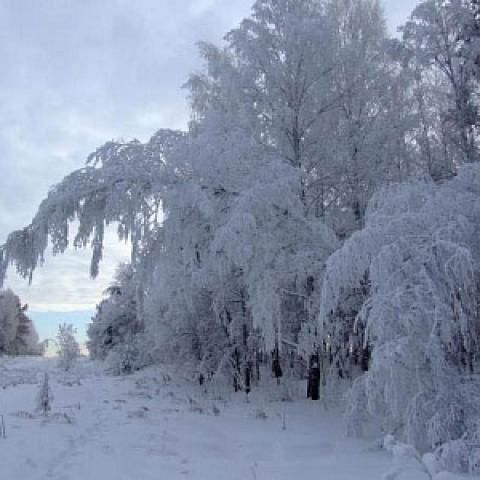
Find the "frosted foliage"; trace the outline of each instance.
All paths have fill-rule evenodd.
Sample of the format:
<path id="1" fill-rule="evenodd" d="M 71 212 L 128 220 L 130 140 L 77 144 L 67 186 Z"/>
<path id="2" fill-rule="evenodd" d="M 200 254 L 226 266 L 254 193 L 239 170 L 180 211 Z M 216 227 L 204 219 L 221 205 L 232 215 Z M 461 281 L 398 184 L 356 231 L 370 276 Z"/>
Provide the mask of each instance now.
<path id="1" fill-rule="evenodd" d="M 0 249 L 0 286 L 3 282 L 8 264 L 14 265 L 20 275 L 30 279 L 36 267 L 43 262 L 43 257 L 49 238 L 54 253 L 63 253 L 70 243 L 69 223 L 75 220 L 79 222 L 78 230 L 73 239 L 73 245 L 77 248 L 90 246 L 92 250 L 91 275 L 96 277 L 102 256 L 105 225 L 117 223 L 120 239 L 131 239 L 136 251 L 140 248 L 139 242 L 155 225 L 159 212 L 160 192 L 180 175 L 180 165 L 176 171 L 166 165 L 166 158 L 173 148 L 184 136 L 180 133 L 162 129 L 145 144 L 135 141 L 127 142 L 109 142 L 90 156 L 86 167 L 72 173 L 51 189 L 47 197 L 41 204 L 31 224 L 24 229 L 10 234 L 5 244 Z"/>
<path id="2" fill-rule="evenodd" d="M 137 283 L 135 274 L 130 264 L 121 264 L 117 270 L 113 282 L 105 292 L 105 297 L 97 306 L 96 312 L 87 330 L 88 340 L 87 345 L 91 358 L 105 359 L 110 350 L 129 339 L 131 340 L 142 330 L 142 326 L 138 320 L 137 313 Z"/>
<path id="3" fill-rule="evenodd" d="M 262 330 L 267 348 L 273 348 L 280 335 L 281 302 L 284 295 L 283 289 L 296 278 L 304 278 L 309 274 L 319 277 L 326 256 L 335 248 L 336 240 L 335 235 L 320 222 L 305 219 L 298 191 L 298 178 L 291 167 L 279 165 L 276 169 L 269 165 L 265 171 L 258 172 L 250 188 L 237 197 L 234 203 L 227 223 L 217 231 L 212 246 L 215 257 L 212 267 L 220 268 L 219 275 L 225 274 L 225 265 L 242 270 L 247 285 L 248 303 L 251 309 L 254 327 Z"/>
<path id="4" fill-rule="evenodd" d="M 368 420 L 367 405 L 368 400 L 366 392 L 366 387 L 365 382 L 358 378 L 353 384 L 347 395 L 347 408 L 345 412 L 345 418 L 348 434 L 354 436 L 363 436 L 363 429 Z"/>
<path id="5" fill-rule="evenodd" d="M 0 300 L 1 303 L 0 308 L 0 331 L 1 339 L 0 343 L 3 349 L 12 343 L 16 335 L 17 327 L 17 321 L 16 317 L 18 312 L 18 300 L 10 290 L 2 293 Z"/>
<path id="6" fill-rule="evenodd" d="M 395 151 L 409 129 L 397 119 L 399 76 L 384 46 L 386 35 L 381 9 L 374 0 L 343 2 L 308 0 L 260 0 L 254 3 L 251 16 L 228 34 L 222 47 L 200 42 L 200 54 L 205 64 L 203 71 L 192 75 L 187 82 L 193 114 L 187 133 L 161 130 L 148 142 L 108 142 L 90 157 L 86 167 L 69 175 L 49 193 L 29 227 L 10 235 L 0 250 L 0 282 L 11 264 L 27 279 L 42 262 L 48 240 L 59 254 L 69 246 L 92 248 L 91 275 L 96 276 L 103 253 L 104 228 L 110 223 L 117 224 L 119 237 L 132 242 L 132 267 L 135 273 L 136 321 L 149 331 L 182 331 L 183 351 L 189 345 L 196 356 L 205 354 L 200 338 L 208 330 L 212 338 L 230 337 L 232 345 L 239 341 L 242 325 L 251 333 L 258 330 L 264 335 L 268 349 L 285 334 L 295 343 L 302 323 L 311 323 L 319 308 L 318 295 L 326 259 L 339 245 L 335 233 L 345 236 L 363 222 L 364 206 L 377 184 L 402 169 Z M 107 353 L 102 344 L 106 325 L 117 315 L 113 302 L 103 303 L 91 331 L 102 357 Z M 79 230 L 71 237 L 71 222 L 78 220 Z M 396 105 L 394 116 L 388 113 L 393 101 Z M 218 323 L 214 336 L 212 319 Z"/>
<path id="7" fill-rule="evenodd" d="M 49 242 L 55 253 L 63 253 L 68 246 L 91 248 L 91 275 L 96 276 L 103 254 L 105 227 L 116 224 L 119 238 L 132 244 L 132 257 L 127 276 L 116 280 L 99 305 L 88 332 L 91 357 L 108 359 L 116 372 L 132 370 L 152 359 L 174 360 L 210 374 L 234 371 L 236 387 L 240 371 L 273 348 L 300 349 L 304 357 L 328 345 L 331 377 L 335 369 L 348 377 L 355 370 L 344 363 L 349 355 L 368 363 L 370 345 L 375 347 L 369 375 L 355 386 L 351 398 L 362 398 L 349 413 L 361 430 L 361 411 L 380 410 L 389 429 L 403 425 L 405 434 L 415 436 L 404 413 L 430 409 L 412 379 L 426 383 L 425 359 L 444 346 L 453 358 L 461 347 L 469 351 L 476 347 L 470 321 L 474 307 L 477 255 L 470 245 L 477 233 L 469 216 L 460 217 L 433 183 L 421 182 L 378 193 L 366 209 L 374 190 L 423 170 L 423 159 L 416 158 L 416 112 L 411 112 L 411 74 L 393 54 L 379 2 L 375 0 L 257 0 L 250 16 L 227 34 L 221 46 L 199 43 L 204 68 L 186 81 L 192 112 L 187 132 L 160 130 L 149 141 L 109 142 L 92 154 L 86 165 L 52 188 L 28 228 L 12 233 L 0 250 L 0 284 L 10 265 L 28 279 L 41 263 Z M 409 334 L 420 325 L 432 324 L 431 311 L 435 312 L 435 336 Z M 431 443 L 446 436 L 434 421 L 425 437 Z M 453 292 L 456 323 L 441 321 L 453 311 L 447 302 Z M 391 366 L 401 360 L 407 367 L 392 380 Z M 446 372 L 433 361 L 426 368 Z M 455 420 L 459 410 L 445 412 Z M 466 189 L 459 201 L 468 202 Z M 319 314 L 322 328 L 314 328 Z M 406 395 L 418 400 L 405 403 Z"/>
<path id="8" fill-rule="evenodd" d="M 57 352 L 59 361 L 59 366 L 67 371 L 70 370 L 76 361 L 80 354 L 80 347 L 75 337 L 76 331 L 72 324 L 63 324 L 59 326 L 57 336 L 56 336 L 58 348 Z"/>
<path id="9" fill-rule="evenodd" d="M 118 374 L 129 373 L 151 363 L 151 355 L 152 343 L 150 338 L 144 334 L 144 323 L 138 318 L 138 288 L 137 277 L 131 264 L 120 264 L 115 274 L 114 281 L 104 293 L 105 297 L 97 306 L 97 310 L 87 331 L 88 339 L 87 346 L 91 358 L 105 360 L 113 373 Z"/>
<path id="10" fill-rule="evenodd" d="M 151 356 L 151 343 L 149 339 L 141 334 L 126 336 L 122 342 L 117 344 L 109 350 L 105 360 L 106 365 L 112 373 L 116 375 L 129 374 L 152 363 Z"/>
<path id="11" fill-rule="evenodd" d="M 354 329 L 364 330 L 364 342 L 373 349 L 369 371 L 359 380 L 365 385 L 367 411 L 383 420 L 386 431 L 400 431 L 407 441 L 424 450 L 461 437 L 479 413 L 476 399 L 480 392 L 480 385 L 474 374 L 478 367 L 480 325 L 478 315 L 478 305 L 480 253 L 479 235 L 480 205 L 480 168 L 476 165 L 462 168 L 458 177 L 440 185 L 417 181 L 380 191 L 370 202 L 365 228 L 353 235 L 328 261 L 322 293 L 320 320 L 324 335 L 332 331 L 331 324 L 346 292 L 356 289 L 368 277 L 368 294 L 359 302 Z M 353 411 L 358 395 L 351 395 L 349 410 Z M 330 337 L 332 344 L 341 340 Z M 363 395 L 363 388 L 355 390 Z"/>
<path id="12" fill-rule="evenodd" d="M 240 322 L 261 330 L 267 350 L 281 337 L 282 304 L 285 297 L 284 289 L 294 282 L 293 295 L 298 294 L 299 287 L 309 274 L 319 281 L 325 257 L 335 248 L 336 236 L 318 220 L 305 216 L 304 175 L 315 150 L 301 147 L 295 143 L 309 137 L 330 99 L 315 93 L 334 79 L 328 74 L 332 51 L 313 48 L 314 44 L 331 36 L 323 10 L 318 2 L 257 2 L 252 16 L 227 36 L 227 47 L 223 49 L 207 44 L 199 45 L 206 64 L 205 72 L 191 77 L 187 85 L 190 90 L 193 115 L 188 141 L 182 148 L 182 154 L 190 159 L 192 179 L 166 194 L 163 205 L 166 211 L 163 232 L 163 254 L 155 273 L 154 297 L 145 301 L 149 316 L 152 309 L 158 309 L 165 318 L 180 324 L 192 335 L 192 324 L 208 323 L 204 315 L 214 314 L 220 324 L 234 337 Z M 279 47 L 279 56 L 269 48 L 271 40 Z M 304 95 L 294 93 L 297 88 L 305 88 Z M 302 124 L 297 132 L 295 124 L 298 120 Z M 281 20 L 286 14 L 290 21 Z"/>
<path id="13" fill-rule="evenodd" d="M 263 278 L 256 282 L 256 288 L 251 297 L 251 301 L 253 305 L 252 312 L 255 327 L 260 328 L 264 336 L 267 349 L 273 349 L 281 334 L 279 321 L 280 317 L 280 303 L 279 296 L 277 292 L 278 288 L 278 284 L 272 277 L 267 278 Z"/>
<path id="14" fill-rule="evenodd" d="M 6 353 L 11 355 L 28 354 L 37 354 L 41 353 L 38 334 L 33 323 L 26 313 L 28 306 L 22 306 L 18 297 L 10 290 L 0 291 L 0 353 Z"/>
<path id="15" fill-rule="evenodd" d="M 478 161 L 478 5 L 476 1 L 462 0 L 425 0 L 418 3 L 409 20 L 403 28 L 404 45 L 408 52 L 408 60 L 415 71 L 419 112 L 422 123 L 422 134 L 419 143 L 428 162 L 429 173 L 440 179 L 453 174 L 458 164 Z"/>

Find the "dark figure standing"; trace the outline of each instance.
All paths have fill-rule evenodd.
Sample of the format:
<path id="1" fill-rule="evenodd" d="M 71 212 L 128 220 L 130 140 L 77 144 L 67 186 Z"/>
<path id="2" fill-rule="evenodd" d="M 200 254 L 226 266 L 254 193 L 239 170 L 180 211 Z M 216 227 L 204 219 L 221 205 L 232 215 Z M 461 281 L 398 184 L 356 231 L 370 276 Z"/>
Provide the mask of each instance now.
<path id="1" fill-rule="evenodd" d="M 247 395 L 247 397 L 251 390 L 251 369 L 250 362 L 249 362 L 246 367 L 245 370 L 245 391 Z"/>
<path id="2" fill-rule="evenodd" d="M 280 382 L 280 378 L 282 377 L 283 373 L 281 368 L 280 361 L 278 355 L 275 355 L 272 361 L 272 372 L 277 381 L 278 385 Z"/>
<path id="3" fill-rule="evenodd" d="M 317 358 L 312 358 L 308 376 L 307 393 L 307 398 L 311 398 L 313 400 L 319 400 L 320 380 L 320 369 L 319 364 Z"/>

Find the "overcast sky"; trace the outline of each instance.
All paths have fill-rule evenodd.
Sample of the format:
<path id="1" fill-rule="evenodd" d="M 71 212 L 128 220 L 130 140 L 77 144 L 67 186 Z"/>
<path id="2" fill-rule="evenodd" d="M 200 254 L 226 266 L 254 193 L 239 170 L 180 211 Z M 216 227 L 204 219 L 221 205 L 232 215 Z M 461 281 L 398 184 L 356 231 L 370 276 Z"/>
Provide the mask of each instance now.
<path id="1" fill-rule="evenodd" d="M 0 56 L 1 60 L 0 93 L 0 243 L 13 230 L 28 224 L 49 187 L 71 171 L 82 166 L 87 155 L 106 140 L 121 137 L 146 139 L 160 127 L 181 128 L 185 126 L 188 114 L 185 92 L 180 88 L 190 72 L 200 67 L 195 44 L 199 39 L 219 43 L 223 35 L 250 12 L 251 0 L 0 0 Z M 11 274 L 7 282 L 34 311 L 58 311 L 91 309 L 110 280 L 118 259 L 127 259 L 127 248 L 112 241 L 100 278 L 93 282 L 88 278 L 88 253 L 72 253 L 52 259 L 36 274 L 31 288 Z M 385 9 L 391 31 L 404 22 L 417 0 L 386 0 Z"/>

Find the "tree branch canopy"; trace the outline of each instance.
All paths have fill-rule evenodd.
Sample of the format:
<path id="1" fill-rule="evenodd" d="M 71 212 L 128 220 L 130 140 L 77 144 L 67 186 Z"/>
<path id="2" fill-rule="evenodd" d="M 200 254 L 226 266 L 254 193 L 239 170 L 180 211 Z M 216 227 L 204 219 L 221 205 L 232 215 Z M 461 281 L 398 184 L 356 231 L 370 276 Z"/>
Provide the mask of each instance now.
<path id="1" fill-rule="evenodd" d="M 86 166 L 70 174 L 50 190 L 46 198 L 42 202 L 31 224 L 20 230 L 12 232 L 0 249 L 0 286 L 4 281 L 9 265 L 14 266 L 18 274 L 31 281 L 34 270 L 44 262 L 44 254 L 50 241 L 54 254 L 63 253 L 71 242 L 70 224 L 76 220 L 80 224 L 72 242 L 75 248 L 92 247 L 92 254 L 90 272 L 93 278 L 97 275 L 102 255 L 105 226 L 114 223 L 118 224 L 118 234 L 121 239 L 130 239 L 138 248 L 147 229 L 151 227 L 151 210 L 148 206 L 161 204 L 162 194 L 170 184 L 179 181 L 182 171 L 169 164 L 167 158 L 185 137 L 183 132 L 168 130 L 159 130 L 145 145 L 136 140 L 129 142 L 108 142 L 89 156 Z"/>

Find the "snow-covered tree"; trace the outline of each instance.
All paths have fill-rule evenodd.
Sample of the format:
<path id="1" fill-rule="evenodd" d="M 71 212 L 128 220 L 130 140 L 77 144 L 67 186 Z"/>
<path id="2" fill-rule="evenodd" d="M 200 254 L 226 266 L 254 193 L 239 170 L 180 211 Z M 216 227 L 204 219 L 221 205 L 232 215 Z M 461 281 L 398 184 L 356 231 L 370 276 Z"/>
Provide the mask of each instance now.
<path id="1" fill-rule="evenodd" d="M 475 64 L 478 53 L 478 45 L 473 35 L 476 22 L 474 4 L 468 0 L 426 0 L 419 3 L 413 12 L 410 19 L 403 28 L 404 43 L 409 55 L 409 61 L 417 73 L 417 78 L 428 85 L 434 84 L 432 103 L 428 101 L 428 95 L 423 98 L 423 108 L 433 110 L 441 118 L 435 133 L 431 132 L 429 141 L 433 142 L 432 133 L 443 140 L 443 148 L 447 150 L 444 154 L 438 157 L 437 162 L 444 157 L 443 163 L 435 168 L 434 174 L 441 177 L 451 175 L 459 164 L 478 161 L 477 129 L 478 119 L 478 80 L 475 73 Z M 433 127 L 427 123 L 423 128 Z"/>
<path id="2" fill-rule="evenodd" d="M 322 188 L 314 190 L 319 203 L 317 207 L 328 219 L 342 237 L 348 236 L 355 230 L 363 226 L 366 204 L 376 189 L 388 182 L 403 180 L 413 173 L 407 140 L 413 126 L 411 116 L 407 109 L 409 105 L 406 93 L 409 87 L 408 80 L 392 55 L 390 43 L 387 39 L 385 18 L 380 3 L 375 0 L 335 0 L 327 3 L 329 14 L 334 26 L 338 54 L 336 67 L 333 71 L 336 96 L 339 100 L 339 108 L 333 112 L 326 131 L 316 137 L 322 143 L 321 156 L 329 161 L 315 167 L 316 182 L 326 175 L 330 177 L 327 184 L 316 184 Z"/>
<path id="3" fill-rule="evenodd" d="M 121 264 L 118 268 L 112 284 L 103 292 L 106 296 L 97 306 L 97 310 L 87 331 L 88 338 L 87 345 L 91 359 L 107 360 L 113 372 L 117 374 L 129 373 L 152 362 L 151 350 L 153 343 L 144 333 L 145 325 L 138 315 L 138 284 L 133 267 L 129 264 Z"/>
<path id="4" fill-rule="evenodd" d="M 141 331 L 143 327 L 137 322 L 137 293 L 136 291 L 137 285 L 133 269 L 130 264 L 123 264 L 118 267 L 113 284 L 105 291 L 106 297 L 97 307 L 97 311 L 90 324 L 87 331 L 89 339 L 87 343 L 87 347 L 92 358 L 104 359 L 109 351 L 117 345 L 123 343 L 127 336 L 134 336 Z"/>
<path id="5" fill-rule="evenodd" d="M 12 355 L 41 354 L 41 349 L 39 343 L 39 338 L 32 321 L 26 314 L 28 307 L 27 305 L 22 306 L 19 298 L 10 290 L 0 291 L 0 353 L 4 353 Z"/>
<path id="6" fill-rule="evenodd" d="M 58 348 L 57 352 L 59 359 L 59 363 L 60 367 L 67 371 L 70 370 L 80 354 L 80 347 L 75 337 L 76 331 L 72 324 L 68 324 L 64 323 L 64 324 L 59 325 L 58 332 L 56 336 Z"/>
<path id="7" fill-rule="evenodd" d="M 327 262 L 327 270 L 322 292 L 320 321 L 324 340 L 335 346 L 351 346 L 359 335 L 363 344 L 371 349 L 370 369 L 357 379 L 349 401 L 350 421 L 358 431 L 358 420 L 365 420 L 367 413 L 382 421 L 384 430 L 399 435 L 422 451 L 436 448 L 450 441 L 469 438 L 480 415 L 477 399 L 480 392 L 480 383 L 476 376 L 480 351 L 480 319 L 478 315 L 478 296 L 480 285 L 480 250 L 478 242 L 480 213 L 480 167 L 476 164 L 461 169 L 457 177 L 439 186 L 427 181 L 417 181 L 385 189 L 376 194 L 369 205 L 365 228 L 353 235 Z M 355 316 L 342 325 L 340 316 L 334 314 L 344 308 L 346 296 L 359 292 L 354 304 Z"/>
<path id="8" fill-rule="evenodd" d="M 49 193 L 30 226 L 10 235 L 0 252 L 1 273 L 12 263 L 23 276 L 30 277 L 42 258 L 49 237 L 55 252 L 64 252 L 69 242 L 69 222 L 77 218 L 80 226 L 73 242 L 76 247 L 92 246 L 92 275 L 96 275 L 102 254 L 105 225 L 116 222 L 120 238 L 132 241 L 132 270 L 135 275 L 135 319 L 130 322 L 133 290 L 127 296 L 129 324 L 142 326 L 156 342 L 156 351 L 189 351 L 214 369 L 231 362 L 231 354 L 242 357 L 243 364 L 256 355 L 249 342 L 267 350 L 281 347 L 283 339 L 296 343 L 303 324 L 312 322 L 319 310 L 318 296 L 325 260 L 338 244 L 333 229 L 343 236 L 362 225 L 364 206 L 378 183 L 391 179 L 386 158 L 395 158 L 393 146 L 405 141 L 404 127 L 388 113 L 397 99 L 395 69 L 384 49 L 385 31 L 381 8 L 372 0 L 325 2 L 314 0 L 257 0 L 249 17 L 227 35 L 223 48 L 201 43 L 205 69 L 188 80 L 193 115 L 188 133 L 161 130 L 148 142 L 109 142 L 90 157 L 86 167 L 68 176 Z M 114 337 L 113 325 L 121 325 L 116 312 L 125 308 L 112 296 L 102 303 L 91 329 L 91 350 L 102 357 L 110 326 Z M 182 332 L 183 346 L 176 341 L 165 345 L 166 332 Z M 214 349 L 212 339 L 219 343 Z"/>

